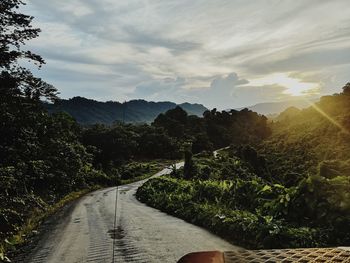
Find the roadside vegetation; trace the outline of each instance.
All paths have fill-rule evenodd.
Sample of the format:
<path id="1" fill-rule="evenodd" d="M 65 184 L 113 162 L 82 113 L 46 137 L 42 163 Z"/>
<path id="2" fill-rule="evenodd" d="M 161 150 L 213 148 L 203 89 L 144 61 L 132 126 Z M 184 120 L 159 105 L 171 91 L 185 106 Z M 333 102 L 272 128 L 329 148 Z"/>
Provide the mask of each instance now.
<path id="1" fill-rule="evenodd" d="M 257 143 L 253 141 L 249 144 L 237 143 L 222 151 L 215 157 L 211 154 L 203 154 L 193 158 L 188 150 L 185 166 L 183 170 L 174 170 L 171 176 L 153 179 L 144 184 L 137 192 L 138 199 L 152 206 L 193 223 L 203 226 L 236 244 L 250 248 L 279 248 L 302 247 L 350 246 L 350 128 L 349 124 L 350 114 L 350 84 L 346 84 L 342 93 L 324 97 L 315 105 L 271 124 L 272 135 Z"/>

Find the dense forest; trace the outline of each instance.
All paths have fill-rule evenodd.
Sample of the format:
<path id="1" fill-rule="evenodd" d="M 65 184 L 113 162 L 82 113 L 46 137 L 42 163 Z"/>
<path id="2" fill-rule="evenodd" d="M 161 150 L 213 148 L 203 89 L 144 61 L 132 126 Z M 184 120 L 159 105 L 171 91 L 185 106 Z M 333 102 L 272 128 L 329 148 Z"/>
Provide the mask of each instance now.
<path id="1" fill-rule="evenodd" d="M 239 245 L 252 248 L 273 248 L 343 246 L 350 245 L 350 127 L 350 83 L 348 83 L 340 94 L 322 97 L 320 101 L 303 110 L 291 108 L 282 113 L 275 122 L 269 124 L 271 135 L 260 141 L 251 140 L 249 135 L 240 135 L 247 138 L 243 145 L 239 142 L 233 142 L 229 149 L 222 150 L 215 158 L 212 154 L 201 154 L 192 158 L 190 151 L 183 170 L 174 170 L 171 176 L 150 180 L 137 191 L 138 198 L 150 205 L 199 225 L 203 226 Z"/>

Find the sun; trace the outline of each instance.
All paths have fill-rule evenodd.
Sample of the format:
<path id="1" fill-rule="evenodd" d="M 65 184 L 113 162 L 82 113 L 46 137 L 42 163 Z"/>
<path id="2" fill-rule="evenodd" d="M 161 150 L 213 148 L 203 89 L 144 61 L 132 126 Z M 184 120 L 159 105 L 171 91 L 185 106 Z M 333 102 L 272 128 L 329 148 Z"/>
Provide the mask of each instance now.
<path id="1" fill-rule="evenodd" d="M 318 84 L 314 83 L 306 82 L 301 81 L 300 79 L 292 78 L 285 74 L 276 74 L 272 79 L 274 83 L 284 87 L 287 89 L 283 93 L 293 96 L 299 96 L 308 95 L 313 92 L 318 88 Z"/>
<path id="2" fill-rule="evenodd" d="M 269 85 L 278 85 L 285 88 L 283 92 L 284 94 L 292 96 L 305 96 L 317 93 L 317 92 L 319 88 L 319 84 L 317 83 L 309 82 L 305 82 L 300 79 L 291 77 L 290 78 L 289 74 L 283 73 L 275 73 L 268 76 L 258 79 L 257 78 L 254 82 L 260 86 Z"/>

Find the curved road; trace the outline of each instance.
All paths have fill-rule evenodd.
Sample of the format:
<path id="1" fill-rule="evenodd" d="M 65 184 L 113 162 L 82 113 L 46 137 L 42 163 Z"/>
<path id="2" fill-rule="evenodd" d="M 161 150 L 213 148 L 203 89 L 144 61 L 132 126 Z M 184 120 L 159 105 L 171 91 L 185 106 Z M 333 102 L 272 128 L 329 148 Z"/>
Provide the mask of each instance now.
<path id="1" fill-rule="evenodd" d="M 143 184 L 145 180 L 139 182 L 118 187 L 117 218 L 116 230 L 113 230 L 114 222 L 116 187 L 96 191 L 83 197 L 60 218 L 49 224 L 49 230 L 41 239 L 35 248 L 24 258 L 14 262 L 39 263 L 46 262 L 50 263 L 101 262 L 105 263 L 117 262 L 174 263 L 186 253 L 205 250 L 234 250 L 238 248 L 201 228 L 147 206 L 137 200 L 134 195 L 138 187 Z M 159 176 L 169 173 L 171 169 L 165 169 L 154 176 Z M 115 244 L 113 261 L 113 239 Z"/>

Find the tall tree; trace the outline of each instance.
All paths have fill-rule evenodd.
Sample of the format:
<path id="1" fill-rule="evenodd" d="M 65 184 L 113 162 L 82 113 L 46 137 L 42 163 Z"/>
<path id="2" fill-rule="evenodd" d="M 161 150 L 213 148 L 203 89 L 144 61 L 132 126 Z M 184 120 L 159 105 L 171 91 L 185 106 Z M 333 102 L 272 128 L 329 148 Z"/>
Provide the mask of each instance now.
<path id="1" fill-rule="evenodd" d="M 2 0 L 0 3 L 0 135 L 0 167 L 15 166 L 21 165 L 25 167 L 38 155 L 40 147 L 39 146 L 40 137 L 46 133 L 46 123 L 45 112 L 41 105 L 40 99 L 55 100 L 57 97 L 57 92 L 55 88 L 33 75 L 29 70 L 24 67 L 22 61 L 32 62 L 40 68 L 44 64 L 44 60 L 39 56 L 23 48 L 26 42 L 37 37 L 41 29 L 33 28 L 31 24 L 33 17 L 19 13 L 19 7 L 25 4 L 20 0 Z M 27 173 L 23 175 L 18 175 L 19 178 L 28 177 Z M 26 179 L 22 180 L 26 190 Z"/>
<path id="2" fill-rule="evenodd" d="M 20 60 L 26 60 L 32 62 L 40 68 L 45 62 L 40 56 L 22 48 L 26 42 L 37 37 L 40 31 L 38 28 L 33 28 L 31 24 L 33 17 L 19 13 L 18 9 L 25 3 L 20 0 L 2 0 L 0 4 L 0 89 L 0 94 L 2 99 L 1 103 L 8 99 L 9 96 L 30 98 L 31 99 L 38 100 L 42 97 L 51 100 L 57 99 L 57 92 L 55 88 L 41 80 L 40 78 L 34 77 L 30 71 L 21 65 Z"/>
<path id="3" fill-rule="evenodd" d="M 342 88 L 343 90 L 343 94 L 349 95 L 350 93 L 350 82 L 349 82 Z"/>

